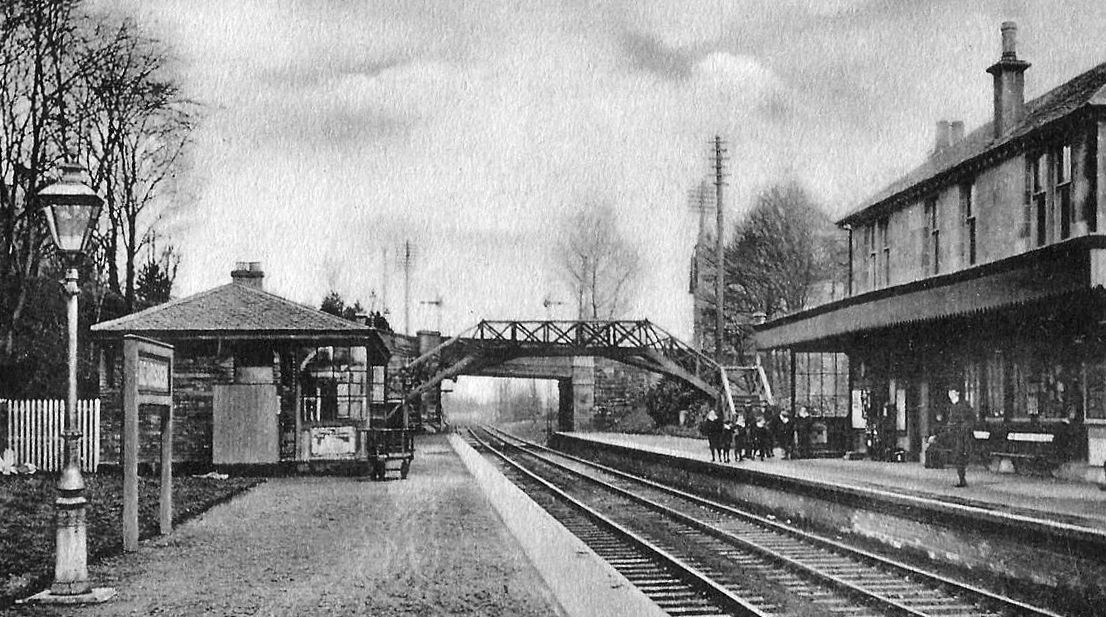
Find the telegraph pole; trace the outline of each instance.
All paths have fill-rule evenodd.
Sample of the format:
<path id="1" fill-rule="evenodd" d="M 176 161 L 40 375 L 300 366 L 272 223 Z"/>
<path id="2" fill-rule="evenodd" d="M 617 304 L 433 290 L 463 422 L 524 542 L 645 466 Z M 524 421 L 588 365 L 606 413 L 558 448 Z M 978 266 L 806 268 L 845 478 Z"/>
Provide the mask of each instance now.
<path id="1" fill-rule="evenodd" d="M 415 257 L 414 248 L 409 240 L 405 240 L 399 260 L 404 272 L 404 333 L 410 334 L 410 286 L 411 272 Z"/>
<path id="2" fill-rule="evenodd" d="M 388 303 L 389 273 L 390 265 L 388 259 L 388 251 L 386 246 L 382 250 L 382 260 L 381 264 L 382 270 L 382 286 L 381 309 L 381 314 L 386 315 L 390 313 Z"/>
<path id="3" fill-rule="evenodd" d="M 724 214 L 723 201 L 724 171 L 723 166 L 725 150 L 720 136 L 716 135 L 713 141 L 714 155 L 716 223 L 715 251 L 716 255 L 716 291 L 715 359 L 719 364 L 723 364 L 724 295 L 725 286 L 724 281 Z"/>

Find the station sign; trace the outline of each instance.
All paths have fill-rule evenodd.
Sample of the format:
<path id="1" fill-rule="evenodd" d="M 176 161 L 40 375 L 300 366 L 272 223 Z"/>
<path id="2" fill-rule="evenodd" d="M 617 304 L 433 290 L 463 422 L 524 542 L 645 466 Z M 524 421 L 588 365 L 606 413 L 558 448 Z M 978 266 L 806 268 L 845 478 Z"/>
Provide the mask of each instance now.
<path id="1" fill-rule="evenodd" d="M 138 358 L 136 375 L 139 391 L 146 393 L 169 393 L 171 389 L 171 364 L 169 358 L 144 353 L 140 353 Z"/>
<path id="2" fill-rule="evenodd" d="M 123 549 L 129 552 L 138 550 L 139 530 L 138 520 L 139 504 L 139 489 L 138 469 L 140 441 L 145 435 L 140 431 L 140 409 L 153 407 L 157 409 L 160 433 L 160 456 L 159 527 L 162 534 L 168 534 L 172 528 L 172 496 L 173 428 L 172 369 L 174 358 L 174 348 L 166 343 L 128 334 L 123 339 L 124 366 L 122 395 L 123 411 L 122 443 L 123 483 Z"/>

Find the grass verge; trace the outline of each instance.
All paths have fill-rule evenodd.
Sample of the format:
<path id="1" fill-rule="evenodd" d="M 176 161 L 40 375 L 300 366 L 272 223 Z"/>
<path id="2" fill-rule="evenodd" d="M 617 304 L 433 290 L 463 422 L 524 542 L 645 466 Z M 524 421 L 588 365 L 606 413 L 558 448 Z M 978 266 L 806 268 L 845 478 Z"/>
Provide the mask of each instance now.
<path id="1" fill-rule="evenodd" d="M 53 578 L 54 556 L 54 503 L 56 496 L 56 475 L 40 473 L 29 476 L 0 476 L 0 608 L 8 606 L 16 600 L 48 585 Z M 90 474 L 85 476 L 86 496 L 89 501 L 88 518 L 88 551 L 90 561 L 122 551 L 122 476 L 109 474 Z M 174 526 L 179 524 L 260 483 L 258 478 L 232 478 L 224 480 L 176 476 L 173 481 Z M 159 480 L 150 478 L 140 478 L 139 493 L 139 516 L 140 538 L 151 537 L 158 532 L 158 502 Z"/>

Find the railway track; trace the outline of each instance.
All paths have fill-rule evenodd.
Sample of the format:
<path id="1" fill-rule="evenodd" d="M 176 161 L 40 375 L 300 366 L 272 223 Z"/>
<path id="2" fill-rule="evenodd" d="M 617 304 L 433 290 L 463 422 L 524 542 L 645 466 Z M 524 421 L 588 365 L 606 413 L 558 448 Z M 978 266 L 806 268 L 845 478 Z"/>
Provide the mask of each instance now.
<path id="1" fill-rule="evenodd" d="M 963 617 L 1058 616 L 1056 613 L 799 530 L 788 525 L 515 438 L 492 428 L 470 433 L 478 448 L 504 462 L 510 477 L 571 530 L 576 532 L 574 518 L 604 516 L 601 528 L 620 530 L 614 534 L 624 543 L 635 542 L 639 556 L 607 559 L 649 596 L 651 589 L 660 589 L 658 604 L 672 615 L 732 614 L 749 615 L 893 615 Z M 612 541 L 608 539 L 595 551 L 605 558 Z M 549 506 L 559 500 L 567 510 L 559 513 Z M 649 560 L 659 555 L 667 559 L 662 567 Z M 668 573 L 665 582 L 656 576 L 657 567 Z M 644 574 L 644 585 L 635 580 L 639 570 Z M 566 502 L 551 491 L 557 491 L 572 501 Z M 591 545 L 587 532 L 579 536 Z"/>
<path id="2" fill-rule="evenodd" d="M 493 446 L 470 430 L 469 442 L 478 451 L 501 463 L 500 468 L 507 477 L 650 598 L 669 614 L 683 616 L 740 615 L 763 617 L 779 614 L 772 610 L 774 606 L 766 602 L 754 603 L 758 598 L 743 598 L 711 581 L 708 573 L 703 573 L 686 564 L 657 545 L 573 497 L 550 482 L 512 459 L 509 454 Z"/>

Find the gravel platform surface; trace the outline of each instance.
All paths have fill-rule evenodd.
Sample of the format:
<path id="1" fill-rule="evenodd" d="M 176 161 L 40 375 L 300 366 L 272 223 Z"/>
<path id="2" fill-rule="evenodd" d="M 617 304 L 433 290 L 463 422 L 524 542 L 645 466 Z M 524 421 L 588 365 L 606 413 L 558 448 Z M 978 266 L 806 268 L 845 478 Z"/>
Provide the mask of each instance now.
<path id="1" fill-rule="evenodd" d="M 356 478 L 308 477 L 274 479 L 186 524 L 168 537 L 145 542 L 137 553 L 111 558 L 90 569 L 94 585 L 117 587 L 119 594 L 106 604 L 79 608 L 19 607 L 13 610 L 22 615 L 372 615 L 509 615 L 513 617 L 563 614 L 548 589 L 441 435 L 421 439 L 408 481 L 370 482 Z"/>

